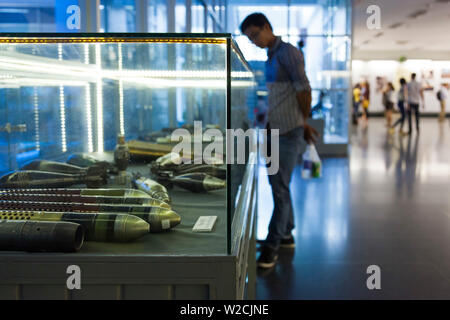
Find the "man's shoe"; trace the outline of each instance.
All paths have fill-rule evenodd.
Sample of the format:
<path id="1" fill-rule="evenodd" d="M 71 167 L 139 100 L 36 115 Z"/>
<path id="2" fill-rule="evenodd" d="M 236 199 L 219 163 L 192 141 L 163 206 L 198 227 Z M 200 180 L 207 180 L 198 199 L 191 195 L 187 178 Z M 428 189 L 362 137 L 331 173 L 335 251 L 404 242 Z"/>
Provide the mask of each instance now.
<path id="1" fill-rule="evenodd" d="M 286 239 L 282 239 L 280 243 L 280 248 L 295 248 L 295 241 L 293 236 L 291 235 L 290 237 Z"/>
<path id="2" fill-rule="evenodd" d="M 274 267 L 278 258 L 278 255 L 276 250 L 268 246 L 264 246 L 260 255 L 257 261 L 257 266 L 261 268 L 270 268 Z"/>

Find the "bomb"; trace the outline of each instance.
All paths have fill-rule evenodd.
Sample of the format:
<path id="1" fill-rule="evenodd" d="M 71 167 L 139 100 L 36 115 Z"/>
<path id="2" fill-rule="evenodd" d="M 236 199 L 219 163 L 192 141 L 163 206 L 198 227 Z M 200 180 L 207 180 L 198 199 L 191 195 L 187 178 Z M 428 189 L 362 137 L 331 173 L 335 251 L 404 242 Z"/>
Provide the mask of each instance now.
<path id="1" fill-rule="evenodd" d="M 0 178 L 0 188 L 29 188 L 62 187 L 66 187 L 77 184 L 85 184 L 89 187 L 99 187 L 107 183 L 107 179 L 102 168 L 96 167 L 91 167 L 87 169 L 86 173 L 78 174 L 70 174 L 36 171 L 31 170 L 27 171 L 19 171 L 8 173 Z"/>
<path id="2" fill-rule="evenodd" d="M 150 227 L 148 223 L 140 218 L 135 216 L 123 214 L 89 213 L 67 212 L 51 212 L 41 211 L 19 210 L 0 210 L 0 219 L 28 221 L 62 221 L 76 223 L 82 226 L 84 230 L 86 241 L 126 242 L 136 240 L 149 232 Z"/>
<path id="3" fill-rule="evenodd" d="M 170 203 L 170 198 L 167 189 L 162 185 L 155 181 L 148 178 L 147 178 L 136 176 L 135 180 L 133 182 L 136 188 L 140 190 L 145 192 L 152 198 L 158 199 L 167 203 Z"/>
<path id="4" fill-rule="evenodd" d="M 203 173 L 193 173 L 187 174 L 182 175 L 169 179 L 170 183 L 193 192 L 204 192 L 221 189 L 226 186 L 226 181 L 214 177 Z"/>
<path id="5" fill-rule="evenodd" d="M 84 240 L 84 231 L 81 225 L 75 223 L 67 222 L 34 221 L 28 220 L 0 220 L 0 250 L 39 252 L 76 252 L 82 247 Z"/>

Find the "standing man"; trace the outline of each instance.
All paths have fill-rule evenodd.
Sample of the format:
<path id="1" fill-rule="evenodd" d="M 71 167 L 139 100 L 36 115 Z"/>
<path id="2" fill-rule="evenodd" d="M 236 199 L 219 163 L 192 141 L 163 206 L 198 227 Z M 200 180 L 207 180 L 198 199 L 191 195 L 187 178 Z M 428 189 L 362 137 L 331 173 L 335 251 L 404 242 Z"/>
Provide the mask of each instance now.
<path id="1" fill-rule="evenodd" d="M 439 121 L 441 122 L 445 121 L 446 113 L 446 102 L 448 98 L 448 93 L 447 88 L 448 90 L 448 85 L 447 83 L 443 83 L 437 94 L 437 99 L 439 100 L 441 108 L 440 116 L 439 117 Z"/>
<path id="2" fill-rule="evenodd" d="M 302 53 L 292 45 L 282 41 L 280 37 L 275 36 L 271 25 L 266 16 L 260 13 L 254 13 L 245 18 L 240 27 L 242 33 L 246 35 L 252 43 L 259 47 L 268 49 L 268 59 L 266 63 L 266 80 L 268 91 L 268 116 L 267 129 L 279 129 L 279 150 L 280 156 L 279 171 L 273 175 L 269 175 L 269 179 L 272 189 L 274 204 L 274 209 L 269 226 L 269 232 L 262 248 L 261 254 L 258 260 L 258 266 L 264 268 L 270 268 L 274 266 L 278 257 L 278 248 L 283 247 L 295 247 L 294 239 L 291 232 L 294 228 L 294 216 L 289 187 L 293 171 L 299 156 L 301 143 L 303 138 L 309 143 L 313 142 L 317 132 L 305 122 L 310 113 L 311 101 L 311 90 L 309 82 L 304 69 Z M 268 144 L 270 149 L 270 138 L 268 138 Z"/>
<path id="3" fill-rule="evenodd" d="M 408 118 L 409 130 L 408 134 L 412 134 L 412 113 L 415 113 L 416 124 L 416 128 L 418 135 L 420 131 L 419 126 L 420 115 L 419 110 L 420 100 L 424 101 L 423 91 L 420 83 L 416 79 L 416 73 L 412 73 L 411 77 L 411 81 L 407 85 L 409 105 L 408 103 Z M 425 108 L 424 103 L 423 104 L 423 108 Z"/>

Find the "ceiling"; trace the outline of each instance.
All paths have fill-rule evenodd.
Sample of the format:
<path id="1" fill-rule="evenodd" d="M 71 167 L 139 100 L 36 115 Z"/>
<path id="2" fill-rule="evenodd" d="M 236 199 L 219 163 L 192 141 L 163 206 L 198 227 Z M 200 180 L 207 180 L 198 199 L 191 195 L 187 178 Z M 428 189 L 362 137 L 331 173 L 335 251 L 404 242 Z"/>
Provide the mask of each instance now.
<path id="1" fill-rule="evenodd" d="M 427 59 L 450 60 L 450 0 L 354 0 L 353 8 L 354 20 L 353 59 L 369 60 L 374 59 L 397 59 L 404 56 L 410 59 Z M 381 10 L 381 29 L 368 30 L 367 21 L 370 15 L 366 11 L 369 6 L 374 4 L 379 6 Z"/>

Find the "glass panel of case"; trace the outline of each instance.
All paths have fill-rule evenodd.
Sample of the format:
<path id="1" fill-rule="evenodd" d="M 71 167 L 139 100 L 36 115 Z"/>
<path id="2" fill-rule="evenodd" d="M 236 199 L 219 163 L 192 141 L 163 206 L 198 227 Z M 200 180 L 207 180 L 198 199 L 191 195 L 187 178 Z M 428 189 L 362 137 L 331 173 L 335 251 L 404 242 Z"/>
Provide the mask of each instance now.
<path id="1" fill-rule="evenodd" d="M 81 252 L 98 253 L 175 254 L 226 254 L 230 252 L 230 228 L 234 207 L 227 207 L 227 196 L 234 205 L 246 164 L 228 166 L 237 173 L 229 176 L 231 180 L 226 180 L 226 163 L 207 168 L 204 164 L 181 169 L 177 167 L 163 168 L 154 162 L 158 157 L 168 153 L 181 142 L 189 141 L 189 149 L 182 149 L 184 158 L 203 157 L 203 151 L 211 142 L 202 135 L 210 128 L 225 134 L 227 127 L 245 129 L 250 128 L 249 107 L 255 100 L 253 75 L 235 46 L 226 47 L 232 41 L 229 35 L 214 35 L 205 38 L 192 35 L 107 35 L 99 37 L 64 35 L 17 34 L 0 37 L 0 170 L 3 175 L 10 170 L 17 171 L 32 160 L 50 160 L 65 163 L 72 156 L 79 153 L 115 164 L 114 151 L 118 146 L 118 136 L 124 135 L 132 159 L 125 171 L 109 170 L 107 184 L 101 188 L 137 188 L 140 177 L 152 179 L 167 188 L 171 200 L 170 207 L 181 219 L 181 225 L 157 236 L 153 234 L 141 238 L 132 245 L 86 242 Z M 193 235 L 192 228 L 197 219 L 205 215 L 218 217 L 212 233 Z M 226 160 L 226 146 L 222 144 L 221 150 L 215 149 L 212 155 Z M 182 129 L 180 139 L 174 142 L 171 136 L 176 129 Z M 69 188 L 84 188 L 87 186 L 74 184 Z M 231 79 L 226 75 L 229 66 Z M 187 176 L 179 177 L 183 170 Z"/>

